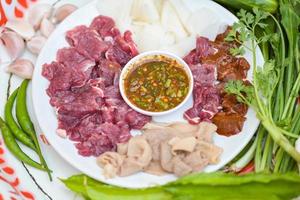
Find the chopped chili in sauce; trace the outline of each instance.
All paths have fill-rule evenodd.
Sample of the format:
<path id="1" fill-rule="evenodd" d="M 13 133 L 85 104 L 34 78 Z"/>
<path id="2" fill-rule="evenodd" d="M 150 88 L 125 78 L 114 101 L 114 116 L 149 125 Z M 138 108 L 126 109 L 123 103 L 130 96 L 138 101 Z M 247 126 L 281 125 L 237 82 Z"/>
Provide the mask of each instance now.
<path id="1" fill-rule="evenodd" d="M 137 67 L 133 70 L 126 76 L 124 81 L 125 85 L 125 93 L 130 102 L 142 109 L 153 112 L 159 112 L 169 110 L 177 106 L 184 100 L 188 93 L 189 89 L 189 80 L 188 76 L 185 71 L 182 67 L 178 66 L 177 62 L 165 61 L 151 61 L 142 64 Z"/>

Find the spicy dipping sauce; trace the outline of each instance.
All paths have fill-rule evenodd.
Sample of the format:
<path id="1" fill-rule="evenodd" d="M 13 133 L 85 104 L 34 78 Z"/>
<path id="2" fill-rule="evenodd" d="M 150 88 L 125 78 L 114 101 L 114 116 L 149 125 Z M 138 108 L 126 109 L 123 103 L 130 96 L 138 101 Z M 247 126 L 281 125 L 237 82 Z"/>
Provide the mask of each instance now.
<path id="1" fill-rule="evenodd" d="M 128 73 L 124 80 L 124 85 L 125 93 L 130 102 L 142 109 L 147 111 L 156 112 L 166 111 L 171 109 L 177 106 L 184 100 L 187 95 L 189 91 L 189 78 L 185 70 L 174 60 L 168 58 L 160 57 L 160 59 L 154 59 L 143 62 L 136 67 Z"/>

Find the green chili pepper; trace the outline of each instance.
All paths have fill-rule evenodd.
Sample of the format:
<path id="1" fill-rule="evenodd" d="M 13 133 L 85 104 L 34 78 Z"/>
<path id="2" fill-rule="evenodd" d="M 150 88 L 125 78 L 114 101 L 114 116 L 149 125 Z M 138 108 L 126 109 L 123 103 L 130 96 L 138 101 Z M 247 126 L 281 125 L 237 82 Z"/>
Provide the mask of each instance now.
<path id="1" fill-rule="evenodd" d="M 16 139 L 17 139 L 25 145 L 34 150 L 36 149 L 35 146 L 29 136 L 22 130 L 20 128 L 16 122 L 12 114 L 13 105 L 16 98 L 18 91 L 18 87 L 11 95 L 8 100 L 5 106 L 5 120 L 8 127 L 9 127 L 13 134 Z"/>
<path id="2" fill-rule="evenodd" d="M 42 165 L 33 160 L 22 151 L 16 141 L 11 131 L 7 125 L 5 123 L 1 117 L 0 118 L 0 127 L 4 141 L 5 145 L 14 156 L 21 161 L 31 166 L 41 170 L 46 171 L 47 169 Z"/>
<path id="3" fill-rule="evenodd" d="M 29 116 L 26 103 L 26 97 L 29 80 L 25 79 L 22 83 L 20 87 L 17 95 L 16 104 L 16 115 L 18 122 L 23 130 L 30 136 L 34 143 L 36 148 L 36 151 L 42 164 L 44 165 L 47 170 L 50 180 L 52 180 L 52 178 L 50 172 L 51 171 L 48 167 L 42 155 L 42 153 L 39 145 L 34 126 Z"/>

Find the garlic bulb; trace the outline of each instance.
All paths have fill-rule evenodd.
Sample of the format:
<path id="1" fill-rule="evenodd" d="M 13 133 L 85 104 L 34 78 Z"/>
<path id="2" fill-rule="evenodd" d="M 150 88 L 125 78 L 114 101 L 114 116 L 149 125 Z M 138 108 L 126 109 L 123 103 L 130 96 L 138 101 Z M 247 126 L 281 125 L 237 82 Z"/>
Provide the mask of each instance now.
<path id="1" fill-rule="evenodd" d="M 32 39 L 27 42 L 27 47 L 30 52 L 37 55 L 40 51 L 44 45 L 47 40 L 44 36 L 34 36 Z"/>
<path id="2" fill-rule="evenodd" d="M 55 28 L 54 24 L 48 20 L 48 19 L 44 17 L 41 23 L 40 27 L 40 31 L 45 37 L 49 37 L 49 36 L 53 31 Z"/>
<path id="3" fill-rule="evenodd" d="M 3 31 L 0 38 L 2 42 L 5 47 L 7 52 L 12 60 L 13 60 L 20 56 L 23 52 L 25 47 L 25 43 L 23 39 L 16 33 L 12 31 Z"/>
<path id="4" fill-rule="evenodd" d="M 14 31 L 20 35 L 20 36 L 26 40 L 28 40 L 34 36 L 35 34 L 35 32 L 31 24 L 26 21 L 22 20 L 11 20 L 6 23 L 5 27 Z"/>
<path id="5" fill-rule="evenodd" d="M 27 21 L 33 26 L 35 30 L 39 29 L 41 23 L 43 18 L 49 18 L 51 14 L 52 10 L 52 6 L 49 4 L 36 4 L 35 6 L 31 7 L 30 8 L 27 13 Z"/>
<path id="6" fill-rule="evenodd" d="M 53 19 L 54 23 L 60 23 L 62 21 L 69 15 L 77 9 L 78 8 L 74 5 L 70 4 L 65 4 L 61 6 L 56 9 L 54 13 Z"/>
<path id="7" fill-rule="evenodd" d="M 22 78 L 27 79 L 31 79 L 32 77 L 33 72 L 34 68 L 33 64 L 30 60 L 24 59 L 17 59 L 8 66 L 7 71 L 8 72 L 12 73 Z"/>

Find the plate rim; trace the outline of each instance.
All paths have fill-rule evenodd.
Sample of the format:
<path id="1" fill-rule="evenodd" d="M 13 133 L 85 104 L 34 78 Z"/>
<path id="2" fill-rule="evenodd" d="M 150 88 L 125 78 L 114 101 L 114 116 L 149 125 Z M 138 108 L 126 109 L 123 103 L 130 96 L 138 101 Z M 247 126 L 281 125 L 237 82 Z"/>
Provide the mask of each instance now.
<path id="1" fill-rule="evenodd" d="M 115 183 L 111 183 L 109 180 L 111 179 L 104 179 L 102 180 L 91 172 L 88 172 L 83 170 L 69 158 L 70 157 L 66 154 L 61 152 L 57 145 L 52 145 L 55 143 L 53 139 L 46 138 L 50 141 L 49 142 L 58 155 L 62 157 L 64 161 L 65 161 L 72 166 L 81 172 L 99 181 L 104 182 L 108 184 L 117 186 L 121 187 L 132 188 L 145 188 L 154 186 L 156 185 L 138 186 L 138 187 L 119 185 Z M 46 136 L 47 136 L 46 132 L 44 129 L 41 125 L 41 120 L 37 113 L 39 108 L 36 105 L 37 98 L 33 98 L 37 96 L 36 93 L 37 89 L 36 88 L 38 84 L 36 76 L 37 77 L 42 75 L 37 73 L 38 70 L 35 68 L 32 80 L 32 92 L 33 110 L 37 120 L 39 126 Z M 219 169 L 213 170 L 215 171 L 219 170 L 227 164 L 239 154 L 251 140 L 257 129 L 259 124 L 259 120 L 257 118 L 254 125 L 253 123 L 254 129 L 252 133 L 253 134 L 249 134 L 248 138 L 244 140 L 243 144 L 242 144 L 240 149 L 231 154 L 231 158 L 226 159 L 223 165 L 218 168 Z M 224 10 L 228 15 L 229 16 L 231 16 L 234 21 L 238 21 L 238 18 L 232 13 L 224 7 L 221 5 L 211 0 L 204 0 L 202 1 L 207 1 Z M 71 18 L 74 14 L 85 8 L 90 6 L 94 6 L 98 0 L 94 0 L 86 4 L 80 8 L 78 9 L 69 16 L 67 18 Z M 42 56 L 41 56 L 45 50 L 45 48 L 43 48 L 36 61 L 35 66 L 36 67 L 39 61 Z M 47 47 L 50 42 L 49 38 L 56 34 L 51 34 L 44 46 L 45 47 Z M 262 59 L 264 61 L 260 48 L 259 47 L 256 53 L 260 54 L 259 55 Z M 162 185 L 175 180 L 177 179 L 177 177 L 173 180 L 163 181 L 161 181 L 165 183 L 161 183 L 158 185 Z M 63 26 L 65 21 L 64 21 L 60 24 L 59 24 L 54 32 L 58 30 L 60 26 Z M 38 66 L 42 68 L 42 65 Z M 48 99 L 50 98 L 47 95 Z M 74 146 L 74 141 L 73 144 Z M 152 176 L 154 175 L 149 175 Z"/>

